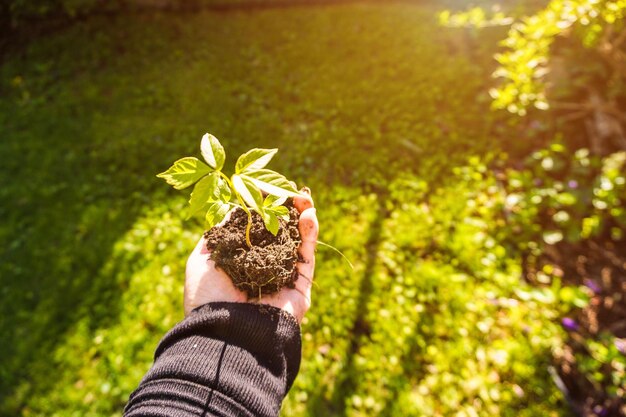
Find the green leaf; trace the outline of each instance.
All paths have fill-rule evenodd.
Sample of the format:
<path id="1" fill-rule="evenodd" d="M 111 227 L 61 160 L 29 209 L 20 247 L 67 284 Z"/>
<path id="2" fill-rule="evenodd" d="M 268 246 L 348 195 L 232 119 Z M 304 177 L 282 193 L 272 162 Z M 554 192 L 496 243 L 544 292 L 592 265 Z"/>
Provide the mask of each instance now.
<path id="1" fill-rule="evenodd" d="M 257 186 L 248 179 L 242 176 L 235 174 L 231 179 L 236 191 L 243 199 L 247 205 L 259 213 L 263 213 L 263 197 L 261 192 Z"/>
<path id="2" fill-rule="evenodd" d="M 224 164 L 225 160 L 225 152 L 223 147 L 217 138 L 207 132 L 203 137 L 201 141 L 201 152 L 203 157 L 209 165 L 216 170 L 221 170 Z"/>
<path id="3" fill-rule="evenodd" d="M 232 194 L 230 186 L 229 186 L 223 178 L 219 177 L 218 184 L 219 182 L 219 187 L 218 189 L 219 195 L 216 195 L 216 200 L 219 200 L 226 203 L 230 201 L 231 199 Z"/>
<path id="4" fill-rule="evenodd" d="M 241 176 L 248 179 L 252 182 L 260 189 L 266 193 L 280 197 L 293 197 L 298 195 L 298 193 L 294 186 L 282 175 L 274 171 L 267 169 L 261 169 Z"/>
<path id="5" fill-rule="evenodd" d="M 203 209 L 207 208 L 209 204 L 218 201 L 225 203 L 229 203 L 231 196 L 231 192 L 230 188 L 224 179 L 216 172 L 212 172 L 200 180 L 195 186 L 189 201 L 190 206 L 187 218 L 188 219 Z"/>
<path id="6" fill-rule="evenodd" d="M 165 181 L 176 189 L 180 190 L 190 186 L 212 171 L 212 169 L 195 157 L 186 157 L 178 160 L 166 171 L 157 175 L 157 177 L 165 179 Z"/>
<path id="7" fill-rule="evenodd" d="M 270 207 L 266 208 L 266 211 L 274 214 L 278 217 L 288 222 L 290 217 L 288 208 L 284 206 L 278 206 L 276 207 Z"/>
<path id="8" fill-rule="evenodd" d="M 265 207 L 275 207 L 280 206 L 284 204 L 287 198 L 286 196 L 282 197 L 281 197 L 269 194 L 265 199 L 263 203 L 264 208 Z"/>
<path id="9" fill-rule="evenodd" d="M 263 212 L 265 227 L 274 235 L 276 235 L 279 227 L 278 217 L 285 221 L 289 221 L 289 209 L 283 205 L 287 197 L 280 197 L 273 195 L 268 195 L 263 203 L 264 209 L 264 214 Z"/>
<path id="10" fill-rule="evenodd" d="M 263 149 L 255 148 L 240 156 L 237 161 L 235 170 L 237 174 L 246 173 L 262 169 L 267 165 L 276 153 L 278 149 Z"/>
<path id="11" fill-rule="evenodd" d="M 215 171 L 200 180 L 194 187 L 189 200 L 189 207 L 187 219 L 188 219 L 194 215 L 207 207 L 209 202 L 211 201 L 215 191 L 218 186 L 218 180 L 219 176 Z"/>
<path id="12" fill-rule="evenodd" d="M 207 229 L 211 228 L 223 221 L 226 216 L 230 210 L 231 206 L 220 201 L 216 201 L 210 205 L 206 213 L 205 217 Z"/>
<path id="13" fill-rule="evenodd" d="M 279 228 L 279 222 L 277 216 L 272 212 L 265 212 L 263 216 L 265 226 L 270 233 L 275 236 L 277 235 Z"/>

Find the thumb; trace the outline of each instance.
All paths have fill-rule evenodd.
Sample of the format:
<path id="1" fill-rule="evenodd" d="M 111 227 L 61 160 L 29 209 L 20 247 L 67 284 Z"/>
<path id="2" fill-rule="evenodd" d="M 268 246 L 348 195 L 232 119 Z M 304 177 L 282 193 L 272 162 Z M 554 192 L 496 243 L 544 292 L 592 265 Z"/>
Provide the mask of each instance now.
<path id="1" fill-rule="evenodd" d="M 319 226 L 315 208 L 308 208 L 302 212 L 299 222 L 299 229 L 301 237 L 301 244 L 299 248 L 299 252 L 301 260 L 298 264 L 298 272 L 307 278 L 309 290 L 312 282 L 315 265 L 315 250 L 317 243 L 317 239 L 319 231 Z"/>

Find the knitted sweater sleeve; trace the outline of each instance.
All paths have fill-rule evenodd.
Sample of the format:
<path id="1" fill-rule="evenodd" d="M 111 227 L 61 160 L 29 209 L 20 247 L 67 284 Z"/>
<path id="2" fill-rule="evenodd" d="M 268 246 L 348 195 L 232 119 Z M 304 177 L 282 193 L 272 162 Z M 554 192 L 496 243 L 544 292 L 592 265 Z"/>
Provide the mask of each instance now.
<path id="1" fill-rule="evenodd" d="M 125 417 L 149 416 L 178 417 L 203 416 L 227 416 L 274 417 L 279 414 L 282 401 L 293 383 L 299 369 L 301 354 L 301 342 L 299 326 L 293 316 L 275 307 L 243 303 L 210 303 L 196 309 L 164 336 L 156 350 L 154 363 L 137 388 L 131 395 L 125 410 Z"/>

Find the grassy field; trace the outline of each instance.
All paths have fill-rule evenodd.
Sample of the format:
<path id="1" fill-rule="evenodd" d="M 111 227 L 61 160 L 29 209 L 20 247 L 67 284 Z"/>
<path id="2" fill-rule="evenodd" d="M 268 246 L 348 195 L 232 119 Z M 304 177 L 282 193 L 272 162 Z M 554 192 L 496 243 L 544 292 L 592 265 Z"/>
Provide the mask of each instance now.
<path id="1" fill-rule="evenodd" d="M 560 332 L 553 323 L 558 308 L 541 310 L 541 301 L 518 302 L 520 261 L 494 250 L 477 221 L 472 222 L 464 197 L 473 184 L 452 176 L 452 168 L 498 150 L 497 142 L 488 136 L 492 118 L 487 94 L 492 50 L 465 33 L 437 27 L 435 6 L 400 4 L 357 4 L 194 14 L 151 14 L 89 19 L 15 49 L 0 66 L 0 240 L 0 415 L 117 416 L 151 362 L 154 348 L 165 331 L 182 318 L 182 287 L 186 257 L 202 231 L 200 221 L 183 222 L 185 198 L 154 178 L 176 157 L 197 154 L 198 139 L 208 130 L 224 143 L 230 158 L 252 147 L 280 147 L 274 167 L 313 189 L 321 225 L 321 239 L 340 248 L 356 264 L 353 272 L 336 254 L 320 249 L 313 308 L 303 325 L 304 356 L 300 375 L 283 407 L 285 416 L 534 415 L 566 415 L 560 396 L 548 377 L 549 352 Z"/>

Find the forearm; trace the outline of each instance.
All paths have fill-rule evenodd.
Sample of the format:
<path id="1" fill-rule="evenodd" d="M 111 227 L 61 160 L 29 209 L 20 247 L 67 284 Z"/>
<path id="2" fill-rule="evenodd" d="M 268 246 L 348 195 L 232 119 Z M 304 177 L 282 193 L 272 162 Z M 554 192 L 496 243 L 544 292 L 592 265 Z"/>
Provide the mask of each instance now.
<path id="1" fill-rule="evenodd" d="M 164 337 L 156 351 L 154 364 L 131 397 L 125 411 L 126 417 L 153 416 L 183 417 L 203 415 L 208 416 L 278 416 L 283 398 L 291 386 L 299 369 L 301 350 L 299 326 L 293 317 L 277 308 L 255 304 L 237 303 L 209 303 L 195 310 Z"/>

